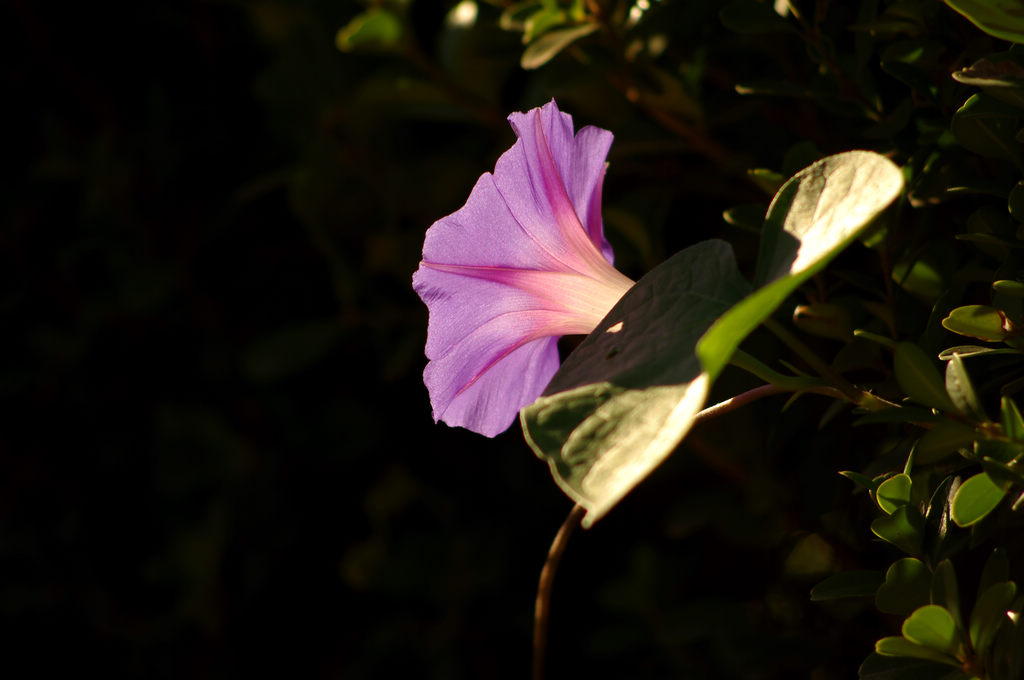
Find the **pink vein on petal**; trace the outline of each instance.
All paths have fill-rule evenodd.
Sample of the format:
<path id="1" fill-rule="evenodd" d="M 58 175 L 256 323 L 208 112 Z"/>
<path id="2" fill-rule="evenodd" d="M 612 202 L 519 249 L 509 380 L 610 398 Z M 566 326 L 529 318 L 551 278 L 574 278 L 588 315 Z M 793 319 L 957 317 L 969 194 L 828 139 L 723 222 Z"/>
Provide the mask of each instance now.
<path id="1" fill-rule="evenodd" d="M 498 363 L 517 350 L 533 341 L 555 337 L 565 334 L 559 327 L 559 323 L 550 323 L 536 329 L 514 343 L 488 362 L 478 371 L 461 387 L 455 393 L 440 415 L 443 416 L 451 406 L 455 399 L 476 383 L 479 379 Z M 506 313 L 492 318 L 487 323 L 504 317 L 528 313 L 520 311 Z M 445 352 L 446 356 L 454 347 Z M 484 323 L 477 330 L 488 324 Z"/>
<path id="2" fill-rule="evenodd" d="M 534 117 L 535 125 L 535 132 L 539 139 L 539 158 L 543 185 L 552 205 L 556 219 L 563 234 L 585 267 L 598 267 L 608 264 L 596 245 L 591 241 L 576 212 L 554 160 L 543 126 L 543 122 L 540 115 Z"/>

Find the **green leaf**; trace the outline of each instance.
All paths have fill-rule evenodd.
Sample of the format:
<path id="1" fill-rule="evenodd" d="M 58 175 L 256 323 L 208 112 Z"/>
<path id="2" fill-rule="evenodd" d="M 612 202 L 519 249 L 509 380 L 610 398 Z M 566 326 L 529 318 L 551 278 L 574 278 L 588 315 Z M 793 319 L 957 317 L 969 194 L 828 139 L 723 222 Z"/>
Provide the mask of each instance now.
<path id="1" fill-rule="evenodd" d="M 940 352 L 938 356 L 940 360 L 947 361 L 951 359 L 954 354 L 958 354 L 963 358 L 986 355 L 1013 354 L 1020 354 L 1018 350 L 1007 348 L 992 348 L 983 346 L 969 345 L 962 345 L 948 348 Z"/>
<path id="2" fill-rule="evenodd" d="M 992 283 L 993 290 L 1006 295 L 1009 297 L 1014 297 L 1018 299 L 1024 299 L 1024 283 L 1012 280 L 998 280 Z"/>
<path id="3" fill-rule="evenodd" d="M 877 489 L 878 484 L 870 478 L 860 473 L 852 471 L 840 471 L 839 474 L 873 492 Z"/>
<path id="4" fill-rule="evenodd" d="M 999 628 L 1003 623 L 1008 621 L 1007 612 L 1010 608 L 1016 593 L 1016 585 L 1012 580 L 995 584 L 984 590 L 978 599 L 971 614 L 969 626 L 970 639 L 975 650 L 980 657 L 985 656 Z"/>
<path id="5" fill-rule="evenodd" d="M 764 221 L 765 207 L 763 204 L 742 204 L 726 210 L 723 213 L 723 219 L 729 224 L 754 233 L 760 233 Z"/>
<path id="6" fill-rule="evenodd" d="M 1004 490 L 993 482 L 987 474 L 982 472 L 965 481 L 957 491 L 952 503 L 951 514 L 954 521 L 958 526 L 965 527 L 973 525 L 982 519 L 998 506 L 1005 494 Z"/>
<path id="7" fill-rule="evenodd" d="M 802 331 L 812 335 L 846 342 L 853 339 L 853 333 L 851 315 L 848 309 L 839 304 L 821 303 L 800 305 L 795 308 L 793 315 L 793 323 Z"/>
<path id="8" fill-rule="evenodd" d="M 919 465 L 925 465 L 943 460 L 948 457 L 955 454 L 961 449 L 970 449 L 973 442 L 980 436 L 975 429 L 961 422 L 950 420 L 944 420 L 925 432 L 919 440 L 915 449 L 915 462 Z"/>
<path id="9" fill-rule="evenodd" d="M 796 32 L 795 27 L 773 10 L 772 3 L 758 2 L 751 0 L 738 0 L 728 4 L 719 11 L 719 16 L 722 23 L 728 29 L 741 34 L 759 34 L 783 32 Z"/>
<path id="10" fill-rule="evenodd" d="M 876 653 L 885 656 L 892 656 L 916 658 L 959 667 L 959 663 L 955 658 L 926 646 L 920 645 L 901 637 L 892 636 L 883 638 L 877 641 L 875 647 Z"/>
<path id="11" fill-rule="evenodd" d="M 958 583 L 952 562 L 948 559 L 943 559 L 935 568 L 932 578 L 930 593 L 931 603 L 942 607 L 950 614 L 957 627 L 962 628 L 962 620 L 960 612 L 959 593 Z"/>
<path id="12" fill-rule="evenodd" d="M 982 469 L 996 485 L 1008 491 L 1012 484 L 1024 488 L 1024 473 L 1015 466 L 1011 466 L 998 459 L 986 456 L 981 459 Z"/>
<path id="13" fill-rule="evenodd" d="M 902 628 L 903 637 L 908 641 L 950 656 L 955 658 L 962 653 L 962 646 L 954 619 L 948 610 L 941 606 L 930 604 L 916 609 L 904 622 Z"/>
<path id="14" fill-rule="evenodd" d="M 875 597 L 875 604 L 880 611 L 891 614 L 906 616 L 919 607 L 929 603 L 932 577 L 925 564 L 920 560 L 911 557 L 898 559 L 887 570 L 883 584 L 878 588 Z"/>
<path id="15" fill-rule="evenodd" d="M 998 342 L 1003 340 L 1007 335 L 1004 325 L 1005 319 L 1000 311 L 992 307 L 984 305 L 969 305 L 953 309 L 941 322 L 944 328 L 958 334 L 991 342 Z"/>
<path id="16" fill-rule="evenodd" d="M 1006 548 L 1002 547 L 996 547 L 992 552 L 983 569 L 979 582 L 978 592 L 982 593 L 998 583 L 1008 581 L 1010 577 L 1010 565 Z"/>
<path id="17" fill-rule="evenodd" d="M 345 26 L 338 31 L 335 38 L 336 47 L 341 51 L 348 52 L 363 50 L 371 51 L 390 50 L 400 43 L 404 34 L 402 21 L 397 15 L 384 7 L 374 6 L 356 16 Z"/>
<path id="18" fill-rule="evenodd" d="M 864 660 L 857 675 L 860 680 L 971 680 L 969 676 L 954 668 L 949 668 L 948 661 L 943 660 L 942 664 L 927 660 L 905 656 L 883 656 L 873 652 Z"/>
<path id="19" fill-rule="evenodd" d="M 750 289 L 740 275 L 729 244 L 713 240 L 690 246 L 647 274 L 622 298 L 595 330 L 569 355 L 541 398 L 520 413 L 526 439 L 537 455 L 548 461 L 556 482 L 569 497 L 589 510 L 584 522 L 590 526 L 667 457 L 690 428 L 705 399 L 710 379 L 701 369 L 693 347 L 710 324 Z"/>
<path id="20" fill-rule="evenodd" d="M 876 500 L 880 508 L 890 516 L 897 509 L 908 504 L 911 496 L 911 477 L 907 474 L 901 473 L 891 477 L 880 484 L 876 491 Z"/>
<path id="21" fill-rule="evenodd" d="M 776 194 L 781 186 L 785 183 L 786 179 L 782 174 L 774 171 L 762 168 L 756 168 L 746 171 L 750 180 L 768 195 L 772 195 Z M 763 225 L 764 215 L 762 215 L 762 223 Z"/>
<path id="22" fill-rule="evenodd" d="M 762 257 L 774 265 L 763 279 L 765 286 L 734 304 L 750 289 L 739 273 L 730 247 L 722 241 L 709 241 L 686 249 L 652 271 L 633 287 L 563 364 L 540 399 L 522 410 L 521 419 L 527 440 L 537 455 L 548 461 L 556 481 L 564 492 L 587 509 L 584 525 L 591 526 L 665 459 L 691 428 L 710 387 L 742 341 L 794 291 L 864 230 L 873 218 L 897 197 L 902 187 L 902 174 L 892 162 L 872 152 L 854 151 L 827 158 L 802 171 L 784 185 L 770 206 L 762 238 Z M 547 423 L 557 423 L 554 433 L 546 431 Z"/>
<path id="23" fill-rule="evenodd" d="M 970 151 L 989 158 L 1001 158 L 1013 162 L 1019 169 L 1024 168 L 1021 153 L 1020 143 L 1016 141 L 1015 135 L 1020 126 L 1019 121 L 1022 114 L 1020 109 L 980 92 L 974 95 L 954 114 L 951 125 L 951 131 L 959 144 Z"/>
<path id="24" fill-rule="evenodd" d="M 969 539 L 969 532 L 959 529 L 950 518 L 951 499 L 955 494 L 961 482 L 959 476 L 947 476 L 939 484 L 928 503 L 925 513 L 923 549 L 930 564 L 940 562 L 949 555 L 955 554 Z"/>
<path id="25" fill-rule="evenodd" d="M 866 570 L 856 570 L 838 573 L 828 577 L 819 583 L 811 590 L 810 597 L 811 601 L 822 601 L 853 597 L 864 597 L 873 596 L 885 580 L 885 576 L 880 571 Z"/>
<path id="26" fill-rule="evenodd" d="M 963 362 L 959 355 L 954 354 L 946 365 L 945 382 L 947 393 L 958 411 L 971 417 L 980 422 L 986 422 L 988 419 L 972 385 Z"/>
<path id="27" fill-rule="evenodd" d="M 987 94 L 1019 108 L 1024 107 L 1024 67 L 1017 63 L 1010 57 L 1010 53 L 1006 52 L 979 60 L 973 64 L 951 74 L 954 79 L 964 84 L 982 88 Z"/>
<path id="28" fill-rule="evenodd" d="M 1024 222 L 1024 182 L 1018 182 L 1010 191 L 1008 199 L 1008 210 L 1011 216 L 1019 222 Z"/>
<path id="29" fill-rule="evenodd" d="M 898 507 L 891 515 L 876 518 L 871 525 L 871 531 L 880 538 L 894 545 L 909 554 L 916 555 L 921 553 L 923 519 L 917 510 L 909 506 Z"/>
<path id="30" fill-rule="evenodd" d="M 528 70 L 535 69 L 545 64 L 570 45 L 580 39 L 593 33 L 599 29 L 599 24 L 590 22 L 579 25 L 549 30 L 528 45 L 524 51 L 520 62 L 521 68 Z"/>
<path id="31" fill-rule="evenodd" d="M 1006 395 L 1001 398 L 1000 421 L 1004 435 L 1011 440 L 1018 441 L 1024 443 L 1024 419 L 1014 400 Z"/>
<path id="32" fill-rule="evenodd" d="M 946 391 L 943 380 L 930 358 L 914 343 L 904 341 L 897 345 L 894 355 L 894 374 L 900 386 L 910 399 L 922 404 L 946 412 L 955 412 L 956 410 Z"/>
<path id="33" fill-rule="evenodd" d="M 904 178 L 898 167 L 883 156 L 867 151 L 851 151 L 828 157 L 806 168 L 785 183 L 773 200 L 767 213 L 759 251 L 757 282 L 761 287 L 730 310 L 699 341 L 697 351 L 706 370 L 715 376 L 728 361 L 738 343 L 759 325 L 801 284 L 823 268 L 838 253 L 862 234 L 870 224 L 901 192 Z"/>
<path id="34" fill-rule="evenodd" d="M 964 16 L 981 30 L 996 38 L 1019 43 L 1024 42 L 1024 3 L 1019 0 L 945 0 L 946 4 Z"/>
<path id="35" fill-rule="evenodd" d="M 1021 443 L 1010 441 L 1000 438 L 981 438 L 976 441 L 974 449 L 975 457 L 981 459 L 990 458 L 1001 463 L 1009 463 L 1022 454 L 1024 450 Z"/>

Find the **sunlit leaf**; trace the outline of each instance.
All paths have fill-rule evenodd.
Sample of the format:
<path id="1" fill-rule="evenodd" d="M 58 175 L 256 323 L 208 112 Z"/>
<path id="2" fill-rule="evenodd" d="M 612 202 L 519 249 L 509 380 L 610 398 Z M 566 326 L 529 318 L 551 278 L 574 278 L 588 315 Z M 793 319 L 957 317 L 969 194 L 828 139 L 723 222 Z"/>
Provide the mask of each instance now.
<path id="1" fill-rule="evenodd" d="M 1004 327 L 1005 319 L 1000 311 L 992 307 L 984 305 L 968 305 L 953 309 L 942 321 L 942 325 L 948 330 L 958 334 L 991 342 L 997 342 L 1003 340 L 1007 334 Z"/>
<path id="2" fill-rule="evenodd" d="M 793 291 L 860 235 L 873 219 L 900 194 L 903 173 L 887 159 L 871 152 L 853 151 L 822 159 L 785 183 L 769 209 L 762 237 L 759 276 L 762 288 L 737 302 L 750 289 L 739 275 L 730 247 L 715 240 L 686 249 L 645 276 L 566 360 L 539 400 L 521 411 L 525 436 L 537 455 L 548 461 L 556 481 L 566 494 L 589 510 L 583 524 L 590 526 L 663 461 L 686 434 L 705 401 L 708 390 L 744 338 L 769 316 Z"/>
<path id="3" fill-rule="evenodd" d="M 1024 43 L 1024 4 L 1019 0 L 945 0 L 946 4 L 964 16 L 980 29 L 992 36 L 1012 42 Z"/>
<path id="4" fill-rule="evenodd" d="M 579 25 L 549 30 L 529 44 L 524 51 L 520 63 L 521 67 L 528 70 L 535 69 L 545 64 L 573 43 L 594 32 L 600 28 L 598 24 L 589 22 Z"/>
<path id="5" fill-rule="evenodd" d="M 999 505 L 1005 494 L 1004 490 L 993 482 L 987 474 L 982 472 L 965 481 L 958 490 L 952 502 L 951 513 L 954 522 L 961 527 L 971 526 L 981 520 Z"/>
<path id="6" fill-rule="evenodd" d="M 926 647 L 955 658 L 961 651 L 961 643 L 954 619 L 948 610 L 938 605 L 926 605 L 914 611 L 904 622 L 902 628 L 902 634 L 908 641 Z"/>
<path id="7" fill-rule="evenodd" d="M 565 361 L 542 397 L 522 411 L 523 430 L 533 450 L 549 462 L 554 478 L 565 493 L 588 509 L 587 524 L 596 521 L 647 475 L 675 448 L 692 424 L 693 418 L 703 405 L 710 380 L 702 371 L 694 350 L 698 337 L 723 313 L 750 289 L 739 274 L 730 246 L 721 241 L 705 241 L 679 253 L 643 277 Z"/>
<path id="8" fill-rule="evenodd" d="M 911 477 L 907 474 L 901 473 L 889 478 L 880 484 L 875 492 L 878 505 L 885 512 L 891 515 L 898 508 L 909 504 L 911 493 Z"/>
<path id="9" fill-rule="evenodd" d="M 912 642 L 903 637 L 891 636 L 880 639 L 876 642 L 875 649 L 876 653 L 885 656 L 909 657 L 931 661 L 954 666 L 960 665 L 955 658 L 929 647 Z"/>
<path id="10" fill-rule="evenodd" d="M 971 382 L 963 362 L 959 355 L 954 354 L 952 358 L 946 363 L 945 383 L 947 393 L 958 411 L 971 417 L 980 422 L 987 421 L 987 417 Z"/>

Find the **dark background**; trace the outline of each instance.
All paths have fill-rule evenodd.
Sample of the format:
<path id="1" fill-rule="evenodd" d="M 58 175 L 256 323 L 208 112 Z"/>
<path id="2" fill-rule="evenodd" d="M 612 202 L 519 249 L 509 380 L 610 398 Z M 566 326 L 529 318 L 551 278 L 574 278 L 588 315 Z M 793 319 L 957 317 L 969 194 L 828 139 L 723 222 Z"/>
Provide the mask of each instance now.
<path id="1" fill-rule="evenodd" d="M 612 65 L 559 58 L 536 73 L 519 70 L 520 38 L 494 26 L 499 9 L 481 5 L 481 28 L 472 39 L 442 28 L 447 4 L 417 0 L 408 12 L 418 47 L 411 53 L 345 54 L 334 48 L 334 34 L 362 9 L 349 0 L 280 2 L 35 3 L 22 0 L 2 5 L 5 143 L 0 256 L 2 337 L 0 467 L 0 608 L 5 666 L 31 668 L 37 676 L 70 668 L 100 670 L 108 677 L 332 677 L 523 678 L 528 674 L 533 590 L 550 541 L 571 506 L 514 428 L 495 440 L 433 424 L 421 375 L 427 312 L 409 287 L 426 227 L 464 202 L 474 181 L 514 139 L 503 117 L 557 98 L 564 112 L 617 133 L 606 188 L 606 222 L 622 268 L 635 278 L 675 250 L 713 235 L 730 239 L 749 274 L 757 238 L 721 221 L 723 208 L 768 199 L 737 172 L 756 163 L 778 168 L 788 146 L 808 137 L 826 152 L 850 147 L 848 140 L 794 103 L 740 102 L 732 85 L 755 71 L 767 51 L 801 49 L 781 36 L 773 46 L 730 36 L 719 26 L 714 3 L 671 3 L 659 20 L 679 26 L 670 56 L 703 64 L 693 76 L 726 158 L 713 159 L 630 100 Z M 555 587 L 550 677 L 850 677 L 877 635 L 877 621 L 861 605 L 824 608 L 806 601 L 810 586 L 832 570 L 857 567 L 867 547 L 867 503 L 853 501 L 835 469 L 858 469 L 869 452 L 817 425 L 825 406 L 808 398 L 779 418 L 777 399 L 699 429 L 684 449 L 593 530 L 574 536 Z M 721 394 L 752 385 L 745 377 L 727 374 Z"/>

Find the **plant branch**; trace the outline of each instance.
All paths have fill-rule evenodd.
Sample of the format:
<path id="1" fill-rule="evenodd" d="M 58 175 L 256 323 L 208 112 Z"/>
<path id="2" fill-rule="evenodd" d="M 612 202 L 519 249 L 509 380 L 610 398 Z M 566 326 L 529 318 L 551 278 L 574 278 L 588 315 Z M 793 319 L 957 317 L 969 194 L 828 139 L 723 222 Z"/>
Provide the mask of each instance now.
<path id="1" fill-rule="evenodd" d="M 856 388 L 815 354 L 806 344 L 773 319 L 769 318 L 764 321 L 764 326 L 792 350 L 821 376 L 826 379 L 850 401 L 856 404 L 860 403 L 864 393 Z"/>

